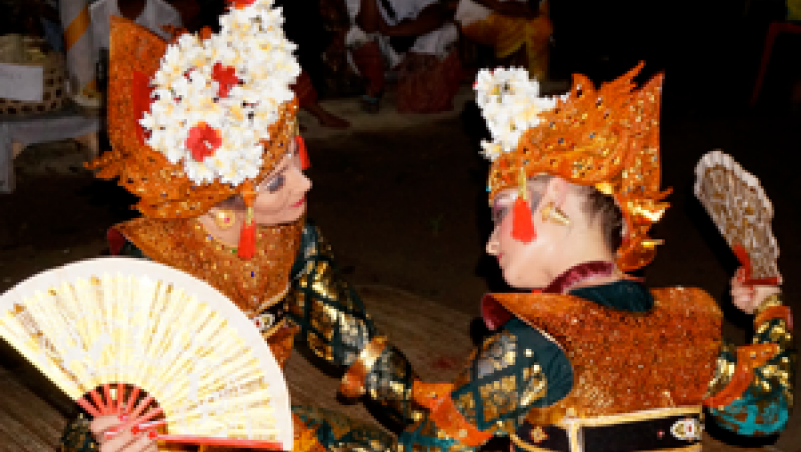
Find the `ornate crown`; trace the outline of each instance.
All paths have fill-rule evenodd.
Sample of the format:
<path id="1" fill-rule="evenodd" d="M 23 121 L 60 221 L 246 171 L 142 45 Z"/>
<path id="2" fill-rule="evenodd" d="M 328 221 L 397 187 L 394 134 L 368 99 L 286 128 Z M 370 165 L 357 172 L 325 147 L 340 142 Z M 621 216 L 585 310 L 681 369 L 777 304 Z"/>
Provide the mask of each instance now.
<path id="1" fill-rule="evenodd" d="M 642 68 L 642 63 L 626 74 L 596 89 L 586 76 L 575 74 L 571 91 L 560 99 L 531 101 L 532 108 L 514 107 L 523 112 L 524 123 L 519 119 L 520 113 L 515 111 L 510 120 L 504 121 L 501 113 L 489 117 L 496 120 L 490 127 L 494 140 L 481 145 L 493 161 L 488 183 L 491 201 L 500 190 L 518 187 L 521 172 L 530 178 L 540 174 L 552 174 L 579 185 L 593 186 L 603 193 L 614 197 L 623 213 L 626 227 L 623 243 L 617 251 L 617 266 L 625 272 L 646 266 L 655 256 L 655 246 L 661 242 L 646 237 L 650 226 L 659 220 L 669 204 L 661 202 L 671 191 L 660 191 L 659 114 L 663 75 L 657 75 L 638 90 L 632 80 Z M 517 97 L 524 93 L 530 98 L 538 94 L 534 88 L 521 88 L 503 77 L 496 83 L 481 83 L 483 90 L 478 96 L 498 96 L 505 92 L 510 100 L 496 98 L 495 102 L 517 105 L 526 99 Z M 504 137 L 514 139 L 514 135 L 521 137 L 515 146 L 508 146 Z"/>
<path id="2" fill-rule="evenodd" d="M 237 0 L 221 19 L 221 31 L 217 35 L 205 30 L 198 36 L 186 33 L 176 36 L 170 44 L 134 23 L 119 17 L 112 17 L 108 99 L 108 127 L 112 150 L 90 164 L 90 168 L 99 169 L 98 178 L 119 178 L 119 184 L 141 198 L 136 208 L 147 216 L 157 218 L 186 218 L 199 216 L 224 199 L 240 193 L 248 204 L 255 196 L 254 188 L 286 154 L 296 130 L 297 103 L 289 86 L 301 71 L 292 54 L 295 46 L 284 38 L 280 10 L 272 9 L 272 0 Z"/>

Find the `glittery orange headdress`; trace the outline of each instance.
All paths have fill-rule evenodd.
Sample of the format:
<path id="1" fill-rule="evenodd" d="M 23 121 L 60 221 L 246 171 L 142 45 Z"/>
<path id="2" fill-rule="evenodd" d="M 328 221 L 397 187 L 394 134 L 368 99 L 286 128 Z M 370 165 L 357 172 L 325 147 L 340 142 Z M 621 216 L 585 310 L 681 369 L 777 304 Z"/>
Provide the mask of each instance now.
<path id="1" fill-rule="evenodd" d="M 221 19 L 221 34 L 202 33 L 200 37 L 186 33 L 178 36 L 169 44 L 138 25 L 119 17 L 112 17 L 111 28 L 108 98 L 108 127 L 112 150 L 91 163 L 88 167 L 99 170 L 98 177 L 108 179 L 118 178 L 121 185 L 141 199 L 135 207 L 147 217 L 168 219 L 197 217 L 230 196 L 241 195 L 249 209 L 239 248 L 241 258 L 251 258 L 256 236 L 252 208 L 258 184 L 288 152 L 290 141 L 296 134 L 297 102 L 289 87 L 301 70 L 291 53 L 295 46 L 283 37 L 280 13 L 266 0 L 254 0 L 235 7 Z"/>
<path id="2" fill-rule="evenodd" d="M 659 115 L 663 75 L 657 75 L 638 90 L 632 80 L 642 68 L 642 63 L 622 76 L 596 89 L 590 80 L 581 75 L 575 75 L 571 92 L 549 104 L 540 100 L 531 108 L 505 113 L 515 118 L 523 117 L 529 124 L 512 124 L 510 134 L 499 120 L 489 126 L 496 139 L 493 143 L 483 143 L 486 155 L 493 159 L 488 185 L 491 200 L 503 189 L 518 187 L 521 171 L 529 178 L 542 174 L 555 175 L 578 185 L 593 186 L 603 193 L 614 197 L 623 213 L 625 221 L 625 237 L 617 253 L 617 267 L 623 271 L 631 271 L 645 266 L 653 259 L 658 241 L 647 238 L 647 231 L 660 218 L 669 204 L 661 202 L 670 192 L 660 190 Z M 504 82 L 507 86 L 511 83 L 508 78 Z M 492 112 L 487 120 L 495 118 Z"/>

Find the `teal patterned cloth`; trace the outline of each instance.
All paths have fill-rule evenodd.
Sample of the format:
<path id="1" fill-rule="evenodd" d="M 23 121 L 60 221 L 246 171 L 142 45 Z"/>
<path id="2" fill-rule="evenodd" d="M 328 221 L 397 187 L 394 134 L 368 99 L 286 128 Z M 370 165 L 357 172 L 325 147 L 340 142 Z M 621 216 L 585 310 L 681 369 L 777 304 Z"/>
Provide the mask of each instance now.
<path id="1" fill-rule="evenodd" d="M 764 365 L 755 369 L 752 383 L 741 397 L 721 409 L 710 409 L 710 413 L 720 426 L 740 435 L 749 436 L 767 436 L 781 433 L 786 426 L 792 410 L 793 385 L 797 358 L 797 352 L 785 321 L 781 319 L 773 319 L 758 327 L 752 343 L 757 344 L 778 343 L 781 351 Z M 734 365 L 737 361 L 733 346 L 723 347 L 719 360 Z"/>

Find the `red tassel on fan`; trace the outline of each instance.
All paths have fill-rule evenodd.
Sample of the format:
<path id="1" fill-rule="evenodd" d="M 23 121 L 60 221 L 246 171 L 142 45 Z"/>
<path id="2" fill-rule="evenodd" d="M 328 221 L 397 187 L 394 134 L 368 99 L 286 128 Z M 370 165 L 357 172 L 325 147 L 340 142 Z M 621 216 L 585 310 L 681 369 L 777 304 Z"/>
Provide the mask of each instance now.
<path id="1" fill-rule="evenodd" d="M 752 278 L 752 270 L 750 257 L 744 246 L 738 243 L 733 246 L 733 251 L 738 260 L 742 265 L 744 276 L 743 284 L 747 286 L 762 285 L 779 285 L 781 281 L 779 277 Z"/>
<path id="2" fill-rule="evenodd" d="M 528 243 L 532 241 L 536 236 L 536 232 L 533 223 L 532 214 L 528 202 L 519 197 L 515 201 L 512 214 L 513 216 L 512 237 L 521 242 Z"/>
<path id="3" fill-rule="evenodd" d="M 298 154 L 300 158 L 301 162 L 301 169 L 304 170 L 308 169 L 310 166 L 310 160 L 308 156 L 304 140 L 300 134 L 294 136 L 295 137 L 298 149 Z"/>

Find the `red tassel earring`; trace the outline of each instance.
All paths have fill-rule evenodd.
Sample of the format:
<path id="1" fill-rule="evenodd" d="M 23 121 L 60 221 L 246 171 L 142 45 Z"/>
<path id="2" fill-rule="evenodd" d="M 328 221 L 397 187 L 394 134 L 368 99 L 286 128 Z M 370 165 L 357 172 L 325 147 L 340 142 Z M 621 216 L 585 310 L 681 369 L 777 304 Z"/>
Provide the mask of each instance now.
<path id="1" fill-rule="evenodd" d="M 304 170 L 308 169 L 310 166 L 310 160 L 308 156 L 304 140 L 301 135 L 297 134 L 295 137 L 298 149 L 298 154 L 300 158 L 301 164 L 301 169 Z"/>
<path id="2" fill-rule="evenodd" d="M 240 236 L 238 251 L 238 255 L 241 259 L 248 260 L 252 258 L 255 254 L 256 242 L 256 223 L 255 223 L 253 206 L 256 197 L 256 193 L 250 181 L 246 181 L 241 194 L 244 201 L 247 207 L 246 216 Z"/>
<path id="3" fill-rule="evenodd" d="M 521 166 L 520 179 L 520 188 L 519 194 L 513 205 L 512 218 L 513 222 L 511 236 L 522 243 L 528 243 L 536 238 L 536 231 L 533 224 L 533 217 L 530 206 L 528 202 L 528 197 L 527 178 L 525 173 L 525 169 Z"/>

